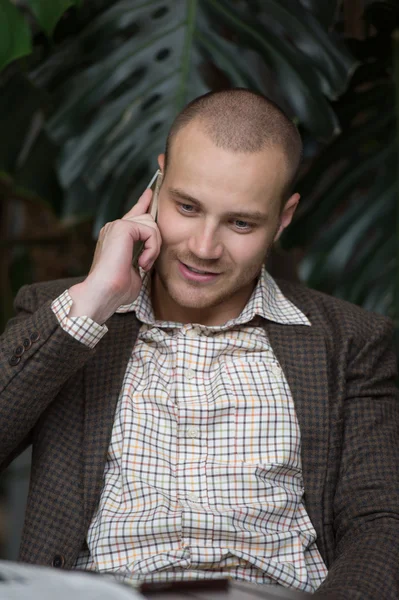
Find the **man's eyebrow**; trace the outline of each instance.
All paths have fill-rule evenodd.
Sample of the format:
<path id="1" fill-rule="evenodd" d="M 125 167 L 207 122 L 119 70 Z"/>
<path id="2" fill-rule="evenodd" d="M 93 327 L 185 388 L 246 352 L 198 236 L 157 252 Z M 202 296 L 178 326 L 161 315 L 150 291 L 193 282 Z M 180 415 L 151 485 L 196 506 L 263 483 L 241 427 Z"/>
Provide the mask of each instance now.
<path id="1" fill-rule="evenodd" d="M 262 222 L 268 220 L 268 215 L 259 211 L 228 211 L 224 216 L 231 219 L 239 219 L 253 221 L 258 221 Z M 169 188 L 169 193 L 173 196 L 183 201 L 187 201 L 191 203 L 200 208 L 204 207 L 203 206 L 200 200 L 183 191 L 178 188 Z"/>

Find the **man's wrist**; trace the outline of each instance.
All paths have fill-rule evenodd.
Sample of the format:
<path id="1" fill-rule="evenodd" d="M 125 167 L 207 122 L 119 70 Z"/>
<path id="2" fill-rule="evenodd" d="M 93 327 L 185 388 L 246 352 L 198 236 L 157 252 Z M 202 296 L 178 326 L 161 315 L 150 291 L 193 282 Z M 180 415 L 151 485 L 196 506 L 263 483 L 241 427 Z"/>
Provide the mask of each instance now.
<path id="1" fill-rule="evenodd" d="M 68 316 L 70 317 L 80 317 L 85 316 L 90 318 L 100 325 L 103 325 L 114 313 L 118 307 L 115 301 L 106 298 L 103 292 L 86 280 L 73 286 L 68 290 L 73 303 Z"/>

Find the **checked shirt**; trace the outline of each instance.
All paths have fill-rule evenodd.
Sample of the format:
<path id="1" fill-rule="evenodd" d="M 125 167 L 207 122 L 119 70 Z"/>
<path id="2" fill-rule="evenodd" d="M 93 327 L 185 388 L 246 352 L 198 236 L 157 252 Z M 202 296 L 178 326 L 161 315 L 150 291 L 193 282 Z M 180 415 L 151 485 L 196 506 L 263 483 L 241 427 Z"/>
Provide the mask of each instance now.
<path id="1" fill-rule="evenodd" d="M 132 581 L 185 580 L 224 576 L 256 583 L 276 584 L 311 592 L 317 589 L 326 576 L 327 571 L 315 543 L 316 534 L 305 509 L 300 448 L 300 432 L 293 399 L 284 374 L 273 352 L 262 324 L 265 319 L 288 325 L 311 325 L 301 311 L 286 299 L 270 275 L 263 269 L 251 298 L 239 317 L 221 326 L 206 326 L 154 320 L 150 297 L 150 277 L 145 274 L 140 295 L 133 304 L 119 307 L 118 313 L 134 311 L 142 325 L 128 364 L 116 411 L 104 474 L 104 483 L 100 500 L 87 534 L 87 547 L 79 555 L 75 567 L 127 575 Z M 51 305 L 62 327 L 81 342 L 93 347 L 108 330 L 86 317 L 67 318 L 72 301 L 67 290 Z"/>

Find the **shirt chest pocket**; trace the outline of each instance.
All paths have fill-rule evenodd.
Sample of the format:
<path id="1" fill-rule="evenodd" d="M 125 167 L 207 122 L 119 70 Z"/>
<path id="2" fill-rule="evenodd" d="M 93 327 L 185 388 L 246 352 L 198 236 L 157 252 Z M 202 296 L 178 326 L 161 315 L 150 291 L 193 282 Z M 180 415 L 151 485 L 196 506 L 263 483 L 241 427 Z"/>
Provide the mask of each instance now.
<path id="1" fill-rule="evenodd" d="M 300 432 L 294 404 L 289 387 L 282 370 L 276 361 L 248 357 L 226 361 L 222 370 L 223 389 L 228 390 L 230 411 L 228 419 L 230 435 L 227 439 L 228 450 L 225 455 L 238 462 L 254 465 L 287 465 L 297 467 L 300 454 Z"/>

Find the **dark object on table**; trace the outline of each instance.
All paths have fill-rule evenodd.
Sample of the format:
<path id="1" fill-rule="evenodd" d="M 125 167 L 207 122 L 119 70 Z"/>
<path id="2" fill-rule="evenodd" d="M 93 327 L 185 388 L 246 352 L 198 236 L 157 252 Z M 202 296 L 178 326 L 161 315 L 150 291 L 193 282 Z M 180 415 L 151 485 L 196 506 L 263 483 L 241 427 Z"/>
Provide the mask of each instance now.
<path id="1" fill-rule="evenodd" d="M 279 586 L 257 585 L 239 581 L 224 579 L 192 581 L 173 582 L 145 583 L 141 585 L 140 590 L 143 595 L 149 600 L 192 600 L 196 599 L 201 600 L 256 600 L 260 599 L 267 600 L 297 600 L 309 598 L 311 594 L 296 591 Z"/>

